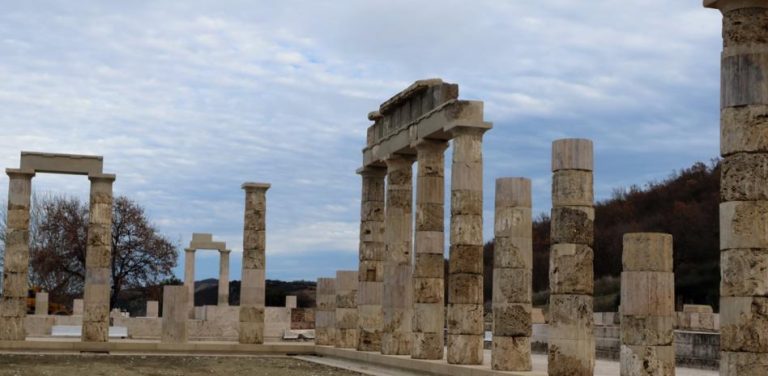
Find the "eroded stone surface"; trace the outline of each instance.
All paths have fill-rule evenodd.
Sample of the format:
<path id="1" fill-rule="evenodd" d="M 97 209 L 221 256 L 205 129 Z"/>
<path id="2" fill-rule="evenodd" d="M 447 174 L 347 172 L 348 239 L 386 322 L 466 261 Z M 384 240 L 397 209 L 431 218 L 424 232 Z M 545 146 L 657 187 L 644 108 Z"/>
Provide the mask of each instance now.
<path id="1" fill-rule="evenodd" d="M 548 375 L 554 375 L 583 376 L 593 376 L 594 362 L 594 340 L 590 338 L 586 338 L 582 340 L 570 340 L 564 339 L 550 340 L 548 347 Z"/>
<path id="2" fill-rule="evenodd" d="M 768 354 L 768 298 L 764 297 L 721 297 L 721 324 L 721 349 L 725 351 L 760 352 Z"/>
<path id="3" fill-rule="evenodd" d="M 630 233 L 623 236 L 622 271 L 648 271 L 673 272 L 673 239 L 671 235 L 659 233 Z"/>
<path id="4" fill-rule="evenodd" d="M 752 106 L 728 107 L 722 110 L 721 115 L 720 142 L 721 154 L 724 156 L 729 156 L 735 153 L 744 152 L 768 152 L 768 106 L 764 105 L 750 105 Z"/>
<path id="5" fill-rule="evenodd" d="M 477 365 L 482 364 L 483 358 L 483 335 L 472 335 L 448 334 L 447 339 L 448 348 L 447 353 L 447 360 L 449 364 Z"/>
<path id="6" fill-rule="evenodd" d="M 550 339 L 583 340 L 590 340 L 593 336 L 594 321 L 593 312 L 593 300 L 591 296 L 583 295 L 550 295 Z"/>
<path id="7" fill-rule="evenodd" d="M 720 203 L 720 247 L 723 251 L 727 249 L 752 248 L 756 249 L 768 247 L 768 206 L 768 201 L 732 201 Z"/>
<path id="8" fill-rule="evenodd" d="M 594 201 L 593 188 L 593 174 L 591 171 L 571 170 L 561 170 L 553 173 L 552 196 L 552 206 L 592 206 Z"/>
<path id="9" fill-rule="evenodd" d="M 674 315 L 664 316 L 643 316 L 623 315 L 620 322 L 621 330 L 621 343 L 628 345 L 636 345 L 659 346 L 672 345 L 674 338 L 674 327 L 676 319 Z"/>
<path id="10" fill-rule="evenodd" d="M 622 376 L 638 376 L 642 375 L 655 376 L 675 376 L 675 355 L 673 346 L 637 346 L 621 345 L 621 366 L 620 371 Z"/>
<path id="11" fill-rule="evenodd" d="M 764 353 L 738 352 L 732 352 L 722 351 L 720 354 L 720 376 L 761 376 L 765 375 L 768 368 L 768 354 Z"/>
<path id="12" fill-rule="evenodd" d="M 594 277 L 593 264 L 594 260 L 593 251 L 589 246 L 581 244 L 553 244 L 551 248 L 549 272 L 550 284 L 550 290 L 555 294 L 591 294 L 594 288 Z"/>
<path id="13" fill-rule="evenodd" d="M 721 281 L 720 290 L 721 296 L 768 296 L 768 249 L 735 249 L 721 252 L 721 261 L 720 265 L 721 277 Z"/>
<path id="14" fill-rule="evenodd" d="M 721 187 L 720 185 L 721 199 L 724 201 L 739 201 L 768 200 L 768 162 L 768 153 L 736 153 L 723 160 L 721 167 Z"/>
<path id="15" fill-rule="evenodd" d="M 751 7 L 730 11 L 725 13 L 723 19 L 723 38 L 725 48 L 740 45 L 751 45 L 764 44 L 768 43 L 768 38 L 765 32 L 768 27 L 768 10 L 761 8 L 756 8 Z"/>
<path id="16" fill-rule="evenodd" d="M 492 369 L 504 371 L 530 371 L 532 367 L 530 352 L 530 337 L 516 337 L 494 336 L 492 342 Z"/>
<path id="17" fill-rule="evenodd" d="M 530 304 L 494 304 L 493 309 L 493 328 L 494 338 L 499 337 L 518 337 L 522 336 L 529 337 L 532 335 L 531 317 L 531 308 Z"/>
<path id="18" fill-rule="evenodd" d="M 556 207 L 552 209 L 551 230 L 551 240 L 552 244 L 562 243 L 583 244 L 587 245 L 591 247 L 593 245 L 594 229 L 594 209 L 590 207 Z"/>
<path id="19" fill-rule="evenodd" d="M 627 315 L 639 315 L 660 316 L 671 315 L 674 310 L 674 274 L 667 272 L 622 272 L 621 279 L 622 286 L 628 286 L 629 288 L 621 290 L 621 306 L 622 314 Z"/>

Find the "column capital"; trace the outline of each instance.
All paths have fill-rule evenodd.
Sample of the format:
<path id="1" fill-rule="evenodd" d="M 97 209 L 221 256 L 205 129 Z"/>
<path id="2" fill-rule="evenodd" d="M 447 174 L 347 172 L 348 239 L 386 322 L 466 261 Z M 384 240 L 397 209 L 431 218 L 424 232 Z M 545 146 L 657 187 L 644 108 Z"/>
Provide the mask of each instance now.
<path id="1" fill-rule="evenodd" d="M 387 170 L 386 166 L 364 166 L 355 171 L 356 173 L 362 176 L 367 177 L 382 177 L 386 176 Z"/>
<path id="2" fill-rule="evenodd" d="M 92 182 L 107 182 L 111 183 L 115 181 L 116 179 L 116 175 L 114 174 L 96 174 L 92 175 L 88 175 L 88 179 Z"/>
<path id="3" fill-rule="evenodd" d="M 768 0 L 704 0 L 703 3 L 704 7 L 708 8 L 717 9 L 724 13 L 727 12 L 739 9 L 748 8 L 768 8 Z"/>
<path id="4" fill-rule="evenodd" d="M 456 137 L 460 135 L 482 135 L 486 132 L 492 128 L 490 123 L 484 123 L 487 125 L 484 127 L 470 126 L 466 126 L 458 125 L 446 130 L 448 132 L 453 136 L 451 137 Z"/>
<path id="5" fill-rule="evenodd" d="M 190 248 L 185 248 L 185 252 L 190 253 L 190 252 L 192 253 L 196 252 L 196 249 Z"/>
<path id="6" fill-rule="evenodd" d="M 219 252 L 221 254 L 228 254 L 232 251 L 229 249 L 220 249 Z"/>
<path id="7" fill-rule="evenodd" d="M 24 170 L 18 169 L 13 169 L 10 168 L 6 169 L 6 174 L 11 178 L 26 178 L 31 179 L 37 174 L 33 171 Z"/>
<path id="8" fill-rule="evenodd" d="M 271 186 L 271 184 L 267 183 L 250 182 L 246 182 L 241 185 L 242 189 L 249 193 L 252 192 L 266 192 Z"/>

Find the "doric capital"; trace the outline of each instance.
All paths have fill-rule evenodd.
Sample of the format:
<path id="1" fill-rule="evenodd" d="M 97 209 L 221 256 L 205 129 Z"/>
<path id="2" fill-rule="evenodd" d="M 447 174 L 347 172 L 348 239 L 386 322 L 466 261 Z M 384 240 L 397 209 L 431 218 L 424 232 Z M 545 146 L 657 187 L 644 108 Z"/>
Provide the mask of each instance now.
<path id="1" fill-rule="evenodd" d="M 115 181 L 116 179 L 116 175 L 114 174 L 96 174 L 92 175 L 88 175 L 88 179 L 92 182 L 107 183 L 111 183 Z"/>
<path id="2" fill-rule="evenodd" d="M 746 8 L 768 8 L 768 0 L 704 0 L 703 5 L 708 8 L 718 9 L 723 13 L 739 9 Z"/>
<path id="3" fill-rule="evenodd" d="M 220 254 L 228 254 L 232 251 L 229 249 L 221 249 L 219 250 Z"/>
<path id="4" fill-rule="evenodd" d="M 455 126 L 447 130 L 454 138 L 461 135 L 482 135 L 486 132 L 492 128 L 491 123 L 486 122 L 483 127 L 469 126 Z"/>
<path id="5" fill-rule="evenodd" d="M 382 177 L 386 176 L 387 172 L 387 168 L 384 166 L 380 166 L 370 165 L 372 166 L 367 166 L 359 168 L 356 172 L 358 174 L 365 177 Z"/>
<path id="6" fill-rule="evenodd" d="M 185 252 L 190 253 L 194 253 L 196 250 L 197 249 L 189 248 L 185 248 Z"/>
<path id="7" fill-rule="evenodd" d="M 6 174 L 12 179 L 30 179 L 34 177 L 36 175 L 34 171 L 29 171 L 18 169 L 13 169 L 9 168 L 7 169 L 6 170 Z"/>
<path id="8" fill-rule="evenodd" d="M 245 190 L 247 192 L 257 192 L 261 191 L 264 192 L 268 190 L 271 186 L 271 184 L 267 183 L 249 182 L 247 182 L 242 184 L 241 188 Z"/>

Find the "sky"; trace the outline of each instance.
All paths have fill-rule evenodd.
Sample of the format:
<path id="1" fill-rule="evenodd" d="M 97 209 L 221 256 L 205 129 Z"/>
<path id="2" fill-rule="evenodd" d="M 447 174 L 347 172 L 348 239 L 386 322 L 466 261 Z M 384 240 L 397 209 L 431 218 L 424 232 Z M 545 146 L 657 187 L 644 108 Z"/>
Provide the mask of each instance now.
<path id="1" fill-rule="evenodd" d="M 593 0 L 587 4 L 571 0 L 470 0 L 412 1 L 408 0 L 156 1 L 105 2 L 87 1 L 4 1 L 0 8 L 0 166 L 18 167 L 20 150 L 104 155 L 105 171 L 117 174 L 114 192 L 138 200 L 160 232 L 179 245 L 181 254 L 193 232 L 209 232 L 232 248 L 231 279 L 240 279 L 244 198 L 240 185 L 247 181 L 272 183 L 267 195 L 267 279 L 294 280 L 333 276 L 337 269 L 357 269 L 361 178 L 354 173 L 361 163 L 369 112 L 417 79 L 438 77 L 460 86 L 460 98 L 485 102 L 485 119 L 495 125 L 484 137 L 484 240 L 492 240 L 494 179 L 519 175 L 533 179 L 534 215 L 549 212 L 551 183 L 550 158 L 553 139 L 577 137 L 595 141 L 595 199 L 608 199 L 615 189 L 659 180 L 698 161 L 707 162 L 718 155 L 720 13 L 702 8 L 701 1 L 635 0 Z M 90 183 L 83 177 L 38 174 L 32 182 L 35 192 L 73 195 L 86 199 Z M 197 252 L 196 279 L 218 277 L 217 252 Z M 7 176 L 0 177 L 0 197 L 7 197 Z M 183 277 L 183 254 L 175 273 Z"/>

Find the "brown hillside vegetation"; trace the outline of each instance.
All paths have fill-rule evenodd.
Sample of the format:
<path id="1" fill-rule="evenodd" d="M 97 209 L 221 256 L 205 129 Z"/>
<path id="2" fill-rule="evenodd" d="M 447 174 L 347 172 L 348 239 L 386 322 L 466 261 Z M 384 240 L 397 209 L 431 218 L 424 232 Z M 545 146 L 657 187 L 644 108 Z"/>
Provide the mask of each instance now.
<path id="1" fill-rule="evenodd" d="M 699 163 L 675 173 L 663 181 L 650 183 L 644 187 L 634 186 L 624 189 L 617 189 L 611 198 L 596 204 L 595 235 L 595 311 L 615 311 L 618 306 L 619 278 L 621 271 L 622 238 L 625 233 L 636 232 L 663 232 L 672 234 L 674 238 L 674 261 L 677 305 L 684 303 L 708 304 L 717 307 L 719 298 L 719 228 L 718 217 L 720 161 L 714 161 L 709 165 Z M 533 288 L 535 305 L 542 305 L 546 303 L 548 283 L 550 218 L 546 214 L 534 219 L 533 230 Z M 486 244 L 486 292 L 486 300 L 490 300 L 493 242 Z"/>

